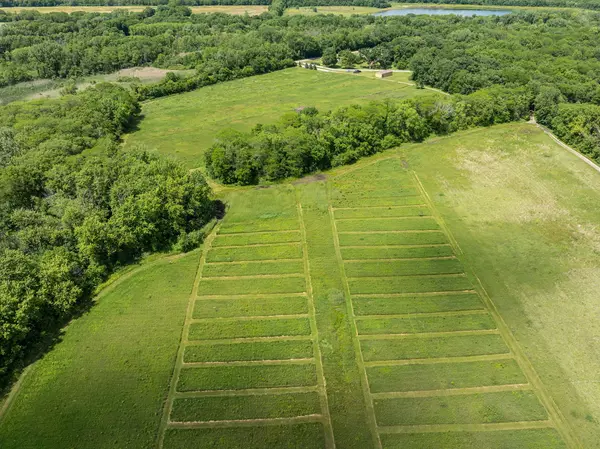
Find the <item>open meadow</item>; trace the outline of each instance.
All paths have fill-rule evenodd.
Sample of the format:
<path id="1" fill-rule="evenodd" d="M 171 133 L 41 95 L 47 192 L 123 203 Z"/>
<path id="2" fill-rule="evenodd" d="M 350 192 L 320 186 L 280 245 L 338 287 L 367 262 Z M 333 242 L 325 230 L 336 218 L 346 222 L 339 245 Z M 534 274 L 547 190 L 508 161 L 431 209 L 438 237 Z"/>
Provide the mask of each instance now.
<path id="1" fill-rule="evenodd" d="M 142 107 L 143 120 L 139 124 L 139 129 L 125 137 L 127 146 L 140 145 L 183 161 L 189 169 L 203 166 L 203 151 L 213 143 L 217 133 L 226 127 L 248 132 L 255 124 L 273 122 L 286 112 L 292 112 L 299 107 L 313 106 L 326 111 L 340 106 L 387 98 L 402 99 L 420 95 L 431 95 L 431 91 L 419 89 L 412 85 L 377 80 L 343 73 L 325 73 L 298 68 L 292 68 L 276 72 L 210 86 L 192 92 L 171 96 L 144 103 Z"/>
<path id="2" fill-rule="evenodd" d="M 592 205 L 600 199 L 599 174 L 559 146 L 532 124 L 513 124 L 465 132 L 404 147 L 294 183 L 255 188 L 222 188 L 219 195 L 228 204 L 227 214 L 206 239 L 203 250 L 170 262 L 160 262 L 114 285 L 89 314 L 66 329 L 64 339 L 31 370 L 0 424 L 2 448 L 66 447 L 85 440 L 87 447 L 232 448 L 285 448 L 466 449 L 475 447 L 536 449 L 597 448 L 600 432 L 596 373 L 600 372 L 594 336 L 598 331 L 594 299 L 597 288 L 598 216 Z M 95 362 L 73 358 L 73 354 L 94 354 Z M 111 302 L 124 305 L 106 310 Z M 116 377 L 98 376 L 111 371 Z"/>

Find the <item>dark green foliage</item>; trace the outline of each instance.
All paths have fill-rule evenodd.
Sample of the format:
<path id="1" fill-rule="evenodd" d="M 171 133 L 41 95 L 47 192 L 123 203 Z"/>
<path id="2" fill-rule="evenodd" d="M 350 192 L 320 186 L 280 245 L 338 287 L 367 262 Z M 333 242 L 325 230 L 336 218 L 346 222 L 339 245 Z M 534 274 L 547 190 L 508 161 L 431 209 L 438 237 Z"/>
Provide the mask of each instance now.
<path id="1" fill-rule="evenodd" d="M 59 100 L 14 104 L 0 109 L 0 140 L 2 160 L 0 172 L 0 323 L 0 374 L 4 374 L 7 368 L 50 326 L 68 317 L 102 280 L 117 267 L 139 258 L 144 252 L 167 249 L 176 242 L 183 251 L 201 242 L 199 231 L 214 214 L 209 188 L 199 172 L 189 172 L 175 163 L 141 151 L 123 152 L 117 149 L 115 141 L 139 111 L 138 104 L 131 94 L 117 86 L 102 84 L 79 95 L 63 97 Z M 94 147 L 96 155 L 84 157 L 81 152 Z"/>
<path id="2" fill-rule="evenodd" d="M 355 105 L 341 108 L 332 112 L 320 113 L 315 108 L 306 108 L 298 113 L 290 113 L 283 115 L 277 124 L 269 126 L 257 125 L 251 133 L 242 133 L 231 130 L 224 131 L 214 145 L 205 153 L 206 165 L 211 176 L 226 184 L 254 184 L 262 180 L 272 181 L 290 177 L 298 177 L 311 172 L 354 162 L 362 157 L 374 154 L 405 142 L 418 142 L 432 134 L 442 134 L 474 126 L 483 126 L 522 119 L 528 116 L 529 101 L 525 92 L 517 89 L 510 90 L 495 88 L 478 92 L 469 96 L 446 98 L 439 96 L 399 102 L 373 102 L 365 106 Z"/>

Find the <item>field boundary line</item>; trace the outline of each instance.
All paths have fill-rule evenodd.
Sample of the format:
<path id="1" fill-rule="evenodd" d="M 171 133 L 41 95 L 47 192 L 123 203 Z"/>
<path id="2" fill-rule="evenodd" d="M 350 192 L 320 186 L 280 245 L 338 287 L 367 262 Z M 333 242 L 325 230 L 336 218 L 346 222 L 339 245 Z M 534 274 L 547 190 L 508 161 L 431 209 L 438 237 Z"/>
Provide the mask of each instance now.
<path id="1" fill-rule="evenodd" d="M 221 246 L 217 245 L 212 248 L 216 250 L 223 249 L 234 249 L 238 248 L 261 247 L 284 246 L 294 246 L 302 244 L 300 241 L 292 241 L 288 242 L 284 242 L 262 243 L 242 245 L 223 245 Z M 257 260 L 241 261 L 232 261 L 239 263 L 244 262 L 263 261 L 261 260 Z M 267 260 L 274 260 L 272 259 L 264 259 Z M 216 263 L 214 262 L 207 262 L 210 263 Z M 217 263 L 220 261 L 216 261 Z"/>
<path id="2" fill-rule="evenodd" d="M 195 318 L 191 319 L 191 323 L 200 323 L 208 321 L 218 321 L 222 322 L 231 321 L 243 321 L 266 320 L 291 319 L 309 318 L 309 314 L 279 314 L 275 315 L 261 315 L 251 316 L 229 317 L 217 317 Z"/>
<path id="3" fill-rule="evenodd" d="M 463 264 L 476 281 L 479 295 L 489 310 L 492 316 L 497 323 L 498 329 L 510 350 L 514 355 L 516 360 L 527 379 L 534 387 L 536 395 L 548 413 L 550 418 L 555 424 L 557 430 L 569 448 L 582 448 L 581 444 L 568 421 L 566 419 L 556 403 L 546 389 L 543 383 L 500 313 L 496 305 L 487 292 L 481 280 L 468 262 L 463 260 Z M 464 254 L 458 243 L 452 234 L 442 217 L 438 214 L 434 204 L 420 180 L 416 172 L 413 171 L 413 175 L 423 193 L 430 208 L 440 223 L 444 231 L 450 240 L 457 249 L 457 254 Z"/>
<path id="4" fill-rule="evenodd" d="M 314 339 L 313 335 L 280 335 L 278 336 L 247 337 L 242 337 L 223 339 L 201 340 L 186 340 L 185 343 L 189 345 L 196 346 L 219 344 L 251 343 L 274 341 L 289 341 L 296 340 L 305 341 Z"/>
<path id="5" fill-rule="evenodd" d="M 313 346 L 315 357 L 319 394 L 323 416 L 325 420 L 325 446 L 330 449 L 335 449 L 336 446 L 328 400 L 326 386 L 321 350 L 319 345 L 318 330 L 316 319 L 316 308 L 314 302 L 311 273 L 310 275 L 310 259 L 308 253 L 308 246 L 302 206 L 300 202 L 296 190 L 296 202 L 298 218 L 301 230 L 304 269 L 307 288 L 307 297 L 309 308 L 311 332 L 314 337 Z"/>
<path id="6" fill-rule="evenodd" d="M 410 205 L 401 205 L 379 206 L 370 206 L 348 207 L 332 207 L 333 211 L 340 210 L 350 210 L 373 209 L 397 209 L 413 207 L 426 207 L 426 204 L 414 204 Z"/>
<path id="7" fill-rule="evenodd" d="M 406 274 L 404 275 L 400 274 L 385 276 L 349 276 L 347 280 L 353 280 L 378 279 L 401 278 L 406 278 L 410 277 L 415 278 L 427 278 L 431 277 L 435 278 L 442 277 L 450 277 L 455 278 L 468 277 L 464 271 L 459 273 L 447 273 L 425 274 Z"/>
<path id="8" fill-rule="evenodd" d="M 522 421 L 508 422 L 490 423 L 468 424 L 434 424 L 412 425 L 388 426 L 383 426 L 379 427 L 379 431 L 386 434 L 397 433 L 433 433 L 456 432 L 465 432 L 463 431 L 473 432 L 507 430 L 537 429 L 554 427 L 551 421 L 547 420 L 539 420 L 537 421 Z"/>
<path id="9" fill-rule="evenodd" d="M 0 409 L 0 425 L 14 403 L 14 402 L 18 396 L 22 385 L 24 381 L 29 375 L 33 369 L 34 364 L 36 363 L 32 363 L 25 367 L 17 380 L 12 387 L 4 400 Z"/>
<path id="10" fill-rule="evenodd" d="M 262 260 L 240 261 L 226 261 L 206 262 L 205 265 L 232 265 L 255 264 L 268 263 L 291 262 L 295 262 L 302 261 L 302 258 L 294 258 L 290 259 L 266 259 Z"/>
<path id="11" fill-rule="evenodd" d="M 358 337 L 360 341 L 367 340 L 385 340 L 429 338 L 453 336 L 485 335 L 499 335 L 500 331 L 497 329 L 483 329 L 479 330 L 468 330 L 448 331 L 412 333 L 384 334 L 359 334 Z"/>
<path id="12" fill-rule="evenodd" d="M 500 385 L 473 387 L 455 388 L 432 390 L 424 390 L 404 391 L 392 392 L 372 393 L 372 396 L 376 399 L 410 398 L 438 397 L 470 395 L 484 393 L 522 391 L 533 390 L 533 387 L 529 384 L 507 384 L 505 385 Z"/>
<path id="13" fill-rule="evenodd" d="M 505 353 L 478 355 L 467 356 L 447 357 L 418 358 L 412 359 L 385 360 L 379 361 L 368 361 L 364 363 L 368 367 L 377 367 L 394 366 L 413 365 L 436 364 L 444 364 L 467 363 L 483 361 L 514 360 L 514 356 L 510 351 Z"/>
<path id="14" fill-rule="evenodd" d="M 318 386 L 307 386 L 303 387 L 284 387 L 262 388 L 256 388 L 233 390 L 201 390 L 181 392 L 176 393 L 175 398 L 192 398 L 201 397 L 246 396 L 277 395 L 299 393 L 309 393 L 311 392 L 318 393 Z"/>
<path id="15" fill-rule="evenodd" d="M 183 362 L 182 366 L 186 368 L 218 366 L 249 366 L 282 365 L 308 365 L 316 363 L 314 358 L 305 358 L 301 359 L 292 359 L 270 360 L 259 360 L 237 361 L 217 361 L 195 362 Z"/>
<path id="16" fill-rule="evenodd" d="M 195 301 L 206 301 L 224 299 L 229 299 L 233 300 L 240 299 L 262 299 L 275 298 L 302 297 L 306 297 L 306 292 L 298 292 L 294 293 L 268 293 L 246 294 L 217 295 L 197 295 Z"/>
<path id="17" fill-rule="evenodd" d="M 360 315 L 355 317 L 355 320 L 386 319 L 407 318 L 433 317 L 438 316 L 442 317 L 449 316 L 478 315 L 485 315 L 490 313 L 485 309 L 468 309 L 463 311 L 459 310 L 432 312 L 420 312 L 400 314 L 365 315 Z"/>
<path id="18" fill-rule="evenodd" d="M 195 280 L 188 301 L 184 323 L 182 329 L 178 350 L 172 375 L 170 380 L 168 393 L 163 408 L 163 414 L 160 423 L 157 444 L 157 449 L 162 449 L 166 432 L 168 425 L 179 378 L 181 371 L 183 362 L 185 346 L 192 316 L 199 285 L 202 278 L 202 273 L 207 254 L 211 248 L 211 244 L 217 234 L 220 224 L 218 221 L 206 239 L 199 260 Z"/>
<path id="19" fill-rule="evenodd" d="M 434 256 L 430 257 L 425 257 L 403 258 L 378 258 L 356 259 L 344 259 L 344 263 L 353 263 L 376 262 L 384 262 L 407 261 L 430 260 L 450 260 L 455 259 L 457 260 L 456 256 Z"/>
<path id="20" fill-rule="evenodd" d="M 583 154 L 577 151 L 562 141 L 557 137 L 547 128 L 539 123 L 535 122 L 535 125 L 543 131 L 547 135 L 556 143 L 560 146 L 579 158 L 583 161 L 588 165 L 598 172 L 600 172 L 600 167 L 594 161 Z"/>
<path id="21" fill-rule="evenodd" d="M 355 220 L 359 221 L 374 220 L 378 221 L 393 220 L 421 219 L 430 219 L 434 217 L 430 215 L 411 215 L 409 216 L 400 216 L 378 217 L 354 217 L 336 218 L 337 221 L 346 221 Z"/>
<path id="22" fill-rule="evenodd" d="M 376 249 L 384 248 L 388 249 L 407 248 L 427 248 L 431 247 L 452 246 L 448 243 L 440 243 L 438 244 L 410 244 L 402 245 L 404 244 L 392 245 L 340 245 L 342 250 L 348 248 L 358 249 L 369 248 L 378 248 Z"/>
<path id="23" fill-rule="evenodd" d="M 360 341 L 358 337 L 358 331 L 354 317 L 354 313 L 348 279 L 345 274 L 345 270 L 339 242 L 339 236 L 332 207 L 330 200 L 330 189 L 328 183 L 327 187 L 328 207 L 332 230 L 332 235 L 341 278 L 344 288 L 344 296 L 348 315 L 353 335 L 352 338 L 355 354 L 356 362 L 360 371 L 361 383 L 366 409 L 366 413 L 374 444 L 376 449 L 382 449 L 382 445 L 379 433 L 377 427 L 377 422 L 374 407 L 373 399 L 371 395 L 370 388 L 366 372 Z"/>
<path id="24" fill-rule="evenodd" d="M 361 231 L 339 231 L 339 235 L 360 234 L 395 234 L 418 233 L 443 233 L 442 229 L 433 229 L 429 230 L 383 230 Z"/>
<path id="25" fill-rule="evenodd" d="M 246 419 L 240 420 L 203 421 L 191 422 L 169 422 L 169 428 L 178 428 L 182 429 L 193 428 L 219 428 L 242 427 L 251 427 L 286 424 L 288 425 L 293 424 L 316 422 L 323 422 L 323 417 L 319 414 L 311 414 L 302 416 L 283 418 Z"/>

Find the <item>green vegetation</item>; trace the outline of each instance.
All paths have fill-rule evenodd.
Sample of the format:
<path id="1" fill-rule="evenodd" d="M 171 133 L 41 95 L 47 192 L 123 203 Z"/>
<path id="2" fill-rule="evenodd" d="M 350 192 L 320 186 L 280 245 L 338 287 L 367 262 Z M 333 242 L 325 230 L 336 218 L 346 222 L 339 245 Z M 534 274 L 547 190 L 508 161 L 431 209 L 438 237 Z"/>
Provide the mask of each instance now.
<path id="1" fill-rule="evenodd" d="M 287 297 L 265 298 L 258 297 L 252 298 L 224 299 L 214 299 L 209 302 L 202 300 L 196 301 L 193 314 L 193 318 L 224 318 L 231 317 L 300 314 L 307 313 L 306 297 L 302 296 L 296 297 Z"/>
<path id="2" fill-rule="evenodd" d="M 303 273 L 303 267 L 302 260 L 265 261 L 230 262 L 207 264 L 203 272 L 204 277 L 252 275 L 286 274 Z"/>
<path id="3" fill-rule="evenodd" d="M 474 330 L 495 329 L 496 325 L 488 314 L 468 314 L 464 315 L 438 316 L 423 317 L 395 318 L 360 319 L 356 321 L 359 335 L 390 334 L 399 334 L 437 332 L 459 331 L 466 330 Z"/>
<path id="4" fill-rule="evenodd" d="M 402 248 L 389 248 L 389 246 L 418 245 L 436 245 L 447 244 L 447 237 L 441 232 L 405 232 L 401 233 L 355 234 L 348 234 L 340 233 L 339 237 L 341 246 L 388 246 L 388 249 L 401 252 Z M 345 247 L 343 250 L 346 251 Z"/>
<path id="5" fill-rule="evenodd" d="M 198 322 L 191 325 L 188 337 L 190 341 L 197 340 L 207 340 L 251 337 L 278 336 L 310 335 L 310 326 L 308 320 L 304 318 L 274 318 L 272 319 L 248 320 L 208 321 Z"/>
<path id="6" fill-rule="evenodd" d="M 415 276 L 393 277 L 386 277 L 385 280 L 377 277 L 357 277 L 349 279 L 350 291 L 355 294 L 379 294 L 402 293 L 423 293 L 436 292 L 461 291 L 471 289 L 472 285 L 468 278 L 460 274 L 458 275 L 429 275 Z"/>
<path id="7" fill-rule="evenodd" d="M 181 258 L 165 258 L 145 264 L 117 280 L 97 297 L 95 306 L 85 315 L 71 323 L 53 349 L 43 358 L 35 363 L 25 378 L 15 401 L 0 423 L 0 441 L 3 449 L 44 448 L 61 449 L 68 445 L 84 447 L 107 447 L 115 445 L 144 449 L 153 446 L 180 336 L 186 306 L 198 263 L 199 253 L 195 251 Z"/>
<path id="8" fill-rule="evenodd" d="M 240 278 L 233 278 L 229 279 L 223 278 L 219 279 L 205 278 L 202 283 L 199 289 L 199 295 L 228 295 L 251 294 L 266 294 L 273 293 L 277 294 L 288 293 L 300 293 L 305 291 L 305 281 L 303 277 L 297 277 L 295 274 L 294 277 Z"/>
<path id="9" fill-rule="evenodd" d="M 346 219 L 338 223 L 338 228 L 340 232 L 349 231 L 392 231 L 415 230 L 438 230 L 439 226 L 433 218 L 426 217 L 422 218 L 403 217 L 401 218 L 389 218 L 383 219 L 373 214 L 372 218 L 354 219 Z"/>
<path id="10" fill-rule="evenodd" d="M 381 259 L 377 261 L 362 261 L 350 262 L 346 264 L 346 274 L 350 277 L 394 276 L 413 275 L 444 274 L 455 274 L 463 272 L 463 267 L 457 259 L 443 259 L 391 260 Z"/>
<path id="11" fill-rule="evenodd" d="M 440 244 L 442 245 L 407 247 L 406 246 L 362 247 L 342 247 L 341 252 L 345 260 L 366 259 L 400 259 L 421 258 L 448 257 L 453 255 L 452 248 L 446 244 Z M 352 264 L 347 266 L 351 270 Z M 365 260 L 363 264 L 367 263 Z"/>
<path id="12" fill-rule="evenodd" d="M 267 233 L 261 234 L 237 235 L 218 235 L 213 242 L 213 246 L 238 246 L 258 244 L 298 242 L 300 239 L 300 235 L 299 231 L 292 231 L 288 232 Z"/>
<path id="13" fill-rule="evenodd" d="M 223 362 L 227 361 L 274 360 L 281 360 L 311 358 L 313 355 L 313 345 L 312 341 L 308 340 L 297 341 L 293 340 L 284 340 L 280 341 L 257 342 L 247 343 L 218 343 L 210 345 L 194 345 L 186 347 L 184 358 L 185 362 L 209 362 L 214 361 Z"/>
<path id="14" fill-rule="evenodd" d="M 216 248 L 210 252 L 207 258 L 207 262 L 222 262 L 245 261 L 257 261 L 283 259 L 297 259 L 302 257 L 302 250 L 300 245 L 296 243 L 285 243 L 281 244 L 274 244 L 267 246 L 243 246 L 235 248 Z"/>
<path id="15" fill-rule="evenodd" d="M 483 305 L 479 297 L 473 293 L 460 293 L 458 294 L 438 294 L 430 296 L 425 295 L 413 296 L 404 296 L 364 298 L 354 298 L 353 302 L 355 315 L 381 315 L 415 313 L 428 313 L 482 309 Z"/>

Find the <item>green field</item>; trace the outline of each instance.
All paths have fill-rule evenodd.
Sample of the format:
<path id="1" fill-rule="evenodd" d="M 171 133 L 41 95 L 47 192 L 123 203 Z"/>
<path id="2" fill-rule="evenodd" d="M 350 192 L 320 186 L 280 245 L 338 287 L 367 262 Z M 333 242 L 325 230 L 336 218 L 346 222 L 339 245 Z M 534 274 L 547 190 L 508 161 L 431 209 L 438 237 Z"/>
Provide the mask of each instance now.
<path id="1" fill-rule="evenodd" d="M 325 73 L 296 68 L 219 84 L 194 91 L 144 103 L 142 109 L 143 119 L 139 126 L 139 130 L 126 136 L 127 146 L 141 145 L 179 159 L 191 168 L 203 166 L 203 153 L 213 142 L 219 131 L 226 128 L 248 131 L 257 123 L 271 123 L 283 114 L 303 106 L 314 106 L 319 109 L 328 110 L 343 105 L 368 102 L 375 99 L 392 98 L 398 99 L 432 93 L 410 86 L 343 74 Z"/>
<path id="2" fill-rule="evenodd" d="M 600 447 L 600 415 L 596 373 L 600 372 L 596 355 L 599 230 L 600 179 L 597 173 L 530 124 L 513 124 L 466 132 L 396 149 L 325 174 L 327 178 L 261 188 L 223 188 L 218 195 L 228 204 L 228 212 L 206 240 L 202 251 L 176 260 L 157 262 L 113 285 L 90 313 L 67 328 L 63 340 L 33 368 L 0 425 L 1 448 L 73 447 L 250 448 L 311 448 L 435 449 L 555 449 Z"/>

